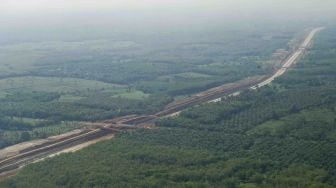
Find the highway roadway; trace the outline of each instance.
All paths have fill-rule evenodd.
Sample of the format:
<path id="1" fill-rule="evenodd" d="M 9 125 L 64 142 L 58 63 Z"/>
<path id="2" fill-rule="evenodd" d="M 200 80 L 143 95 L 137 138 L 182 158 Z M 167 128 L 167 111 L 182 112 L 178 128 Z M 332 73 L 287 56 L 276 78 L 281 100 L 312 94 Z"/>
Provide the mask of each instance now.
<path id="1" fill-rule="evenodd" d="M 299 58 L 303 55 L 305 51 L 310 45 L 314 37 L 317 33 L 323 29 L 324 28 L 315 28 L 310 32 L 306 38 L 295 52 L 290 55 L 285 61 L 282 65 L 281 68 L 277 70 L 274 74 L 267 79 L 260 83 L 250 88 L 252 89 L 256 89 L 260 87 L 262 87 L 269 84 L 277 78 L 284 74 L 292 65 L 296 63 Z"/>
<path id="2" fill-rule="evenodd" d="M 304 52 L 311 43 L 312 40 L 318 31 L 322 30 L 324 28 L 316 28 L 311 31 L 296 51 L 291 54 L 282 64 L 281 68 L 276 71 L 270 76 L 265 76 L 253 79 L 248 79 L 214 88 L 184 100 L 179 103 L 168 105 L 166 109 L 149 116 L 127 116 L 105 121 L 101 123 L 96 123 L 97 127 L 89 131 L 85 131 L 81 134 L 60 140 L 43 146 L 31 148 L 31 149 L 9 157 L 5 159 L 0 160 L 0 178 L 5 177 L 9 174 L 11 174 L 21 168 L 21 167 L 49 156 L 77 145 L 90 142 L 95 139 L 98 139 L 108 134 L 112 134 L 138 127 L 144 127 L 146 124 L 151 123 L 160 117 L 172 115 L 191 106 L 206 102 L 215 100 L 221 97 L 231 95 L 245 89 L 255 89 L 269 84 L 276 78 L 282 75 L 302 56 Z"/>

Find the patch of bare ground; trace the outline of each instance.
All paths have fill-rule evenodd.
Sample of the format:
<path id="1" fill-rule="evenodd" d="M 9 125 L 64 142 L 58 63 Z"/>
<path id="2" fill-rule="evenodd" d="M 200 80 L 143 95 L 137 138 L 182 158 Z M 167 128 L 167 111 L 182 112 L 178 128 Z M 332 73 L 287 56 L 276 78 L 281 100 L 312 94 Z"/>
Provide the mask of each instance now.
<path id="1" fill-rule="evenodd" d="M 112 139 L 115 135 L 113 134 L 111 134 L 109 135 L 92 140 L 75 146 L 68 148 L 56 153 L 50 155 L 46 157 L 39 160 L 35 161 L 36 162 L 43 160 L 46 158 L 55 157 L 53 156 L 59 155 L 63 153 L 68 153 L 75 152 L 82 149 L 97 143 L 103 141 Z"/>

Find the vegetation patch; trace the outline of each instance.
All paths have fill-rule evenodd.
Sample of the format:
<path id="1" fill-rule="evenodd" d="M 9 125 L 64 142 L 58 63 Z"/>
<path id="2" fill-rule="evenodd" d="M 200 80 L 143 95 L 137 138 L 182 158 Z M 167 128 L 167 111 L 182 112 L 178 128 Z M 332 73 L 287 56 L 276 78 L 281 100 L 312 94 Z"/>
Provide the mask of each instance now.
<path id="1" fill-rule="evenodd" d="M 239 96 L 231 97 L 218 103 L 204 104 L 185 111 L 178 117 L 161 119 L 157 124 L 158 128 L 137 130 L 119 135 L 112 140 L 97 144 L 76 153 L 66 154 L 27 166 L 16 176 L 0 183 L 1 187 L 223 187 L 234 188 L 242 187 L 246 188 L 255 187 L 267 188 L 274 187 L 321 187 L 330 188 L 336 186 L 336 121 L 335 74 L 324 76 L 324 71 L 334 72 L 336 54 L 330 55 L 327 50 L 336 48 L 332 40 L 336 29 L 332 28 L 320 34 L 313 48 L 297 66 L 275 82 L 282 90 L 272 86 L 261 88 L 254 91 L 243 92 Z"/>
<path id="2" fill-rule="evenodd" d="M 18 77 L 2 79 L 0 81 L 0 89 L 3 91 L 21 91 L 19 90 L 42 92 L 59 92 L 68 93 L 88 91 L 92 90 L 95 91 L 105 90 L 110 91 L 117 90 L 123 87 L 123 86 L 96 81 L 80 79 L 70 78 L 45 77 L 25 76 L 23 77 Z"/>

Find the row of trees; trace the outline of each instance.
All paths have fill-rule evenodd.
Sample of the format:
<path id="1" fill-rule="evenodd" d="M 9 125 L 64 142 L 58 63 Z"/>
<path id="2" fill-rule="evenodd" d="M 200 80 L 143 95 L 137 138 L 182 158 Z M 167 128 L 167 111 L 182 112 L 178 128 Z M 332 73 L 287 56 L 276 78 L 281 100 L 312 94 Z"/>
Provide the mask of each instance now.
<path id="1" fill-rule="evenodd" d="M 112 97 L 108 94 L 95 94 L 74 102 L 61 102 L 52 97 L 56 95 L 51 93 L 42 95 L 39 93 L 17 93 L 15 96 L 15 100 L 11 100 L 14 96 L 11 95 L 6 98 L 1 100 L 0 113 L 10 117 L 26 117 L 38 119 L 46 119 L 56 121 L 66 120 L 71 121 L 77 121 L 84 120 L 91 121 L 103 119 L 110 119 L 119 116 L 134 114 L 147 114 L 159 111 L 168 103 L 172 101 L 172 98 L 164 95 L 153 95 L 145 99 L 140 100 L 117 97 Z"/>

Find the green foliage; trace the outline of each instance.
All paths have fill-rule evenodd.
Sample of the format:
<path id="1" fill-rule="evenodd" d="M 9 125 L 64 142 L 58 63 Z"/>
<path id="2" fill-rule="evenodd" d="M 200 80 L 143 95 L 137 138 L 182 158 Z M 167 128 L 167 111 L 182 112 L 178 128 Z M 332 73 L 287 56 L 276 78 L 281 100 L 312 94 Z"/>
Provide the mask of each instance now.
<path id="1" fill-rule="evenodd" d="M 106 141 L 83 150 L 76 153 L 66 154 L 38 163 L 30 165 L 22 170 L 17 176 L 0 183 L 1 187 L 228 187 L 242 187 L 246 188 L 257 187 L 265 188 L 318 187 L 332 188 L 336 186 L 336 125 L 335 74 L 325 75 L 327 69 L 333 72 L 335 64 L 336 54 L 322 55 L 318 52 L 329 48 L 336 49 L 335 43 L 331 40 L 335 32 L 335 28 L 320 34 L 314 47 L 298 65 L 299 66 L 276 81 L 275 85 L 243 93 L 239 96 L 230 98 L 215 104 L 205 104 L 183 112 L 179 117 L 162 119 L 155 129 L 138 130 L 120 135 L 110 141 Z"/>
<path id="2" fill-rule="evenodd" d="M 139 35 L 124 38 L 75 41 L 65 41 L 17 43 L 0 45 L 0 115 L 11 118 L 15 117 L 58 122 L 63 121 L 92 121 L 109 119 L 120 116 L 134 114 L 149 114 L 159 111 L 175 97 L 183 95 L 190 95 L 219 85 L 255 75 L 268 73 L 272 67 L 272 63 L 268 64 L 262 63 L 266 60 L 272 62 L 277 61 L 280 57 L 271 56 L 279 48 L 290 49 L 288 42 L 296 34 L 295 27 L 291 27 L 284 30 L 275 25 L 269 25 L 269 27 L 260 28 L 255 26 L 249 26 L 255 29 L 238 28 L 235 32 L 224 30 L 212 36 L 201 32 L 201 36 L 190 35 L 182 37 L 174 34 L 170 37 L 162 33 L 150 38 Z M 19 142 L 23 130 L 33 131 L 23 122 L 11 121 L 11 123 L 6 122 L 1 125 L 5 134 L 0 140 L 4 142 L 3 146 Z M 37 136 L 30 132 L 31 138 L 38 138 L 50 135 L 62 132 L 56 126 L 63 127 L 56 123 L 54 128 L 50 125 L 36 126 L 47 129 Z M 23 138 L 28 138 L 26 134 Z M 77 126 L 69 126 L 73 128 Z"/>
<path id="3" fill-rule="evenodd" d="M 68 120 L 72 121 L 79 120 L 91 120 L 89 121 L 104 119 L 109 119 L 118 116 L 133 114 L 148 114 L 162 109 L 164 105 L 172 101 L 170 97 L 163 95 L 152 95 L 144 99 L 131 99 L 111 96 L 109 93 L 94 93 L 88 94 L 84 97 L 74 101 L 61 101 L 57 100 L 61 96 L 57 93 L 31 92 L 18 92 L 7 96 L 6 98 L 0 99 L 1 104 L 0 113 L 4 114 L 8 116 L 26 117 L 40 119 L 46 119 L 58 121 L 63 120 Z"/>
<path id="4" fill-rule="evenodd" d="M 15 144 L 33 139 L 41 138 L 45 138 L 49 136 L 64 133 L 80 127 L 82 126 L 75 122 L 63 122 L 48 120 L 33 119 L 10 117 L 0 115 L 0 148 L 2 148 Z"/>

